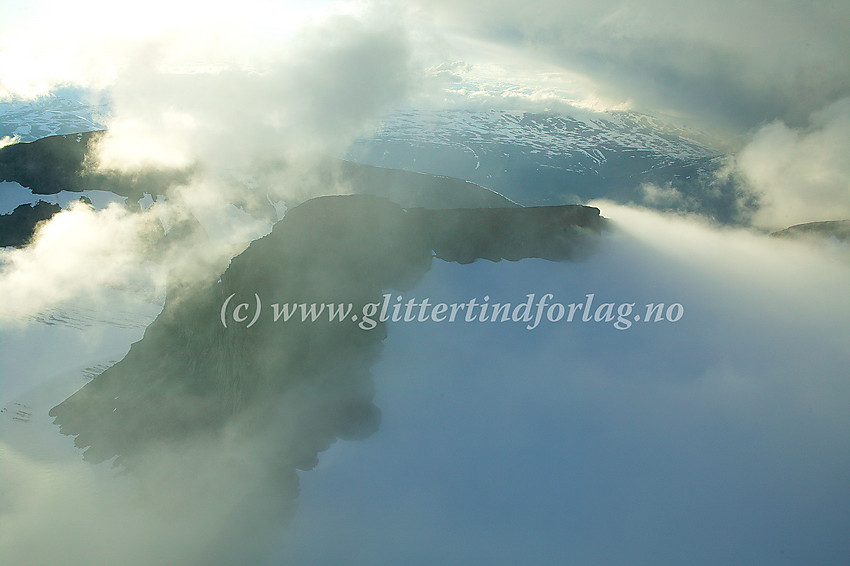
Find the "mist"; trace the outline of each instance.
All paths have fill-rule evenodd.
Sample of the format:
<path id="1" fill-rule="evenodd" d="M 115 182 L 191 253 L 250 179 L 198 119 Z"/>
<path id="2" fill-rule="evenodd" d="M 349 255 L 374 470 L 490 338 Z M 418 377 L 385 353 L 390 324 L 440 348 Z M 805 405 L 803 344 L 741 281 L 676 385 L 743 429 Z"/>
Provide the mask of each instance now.
<path id="1" fill-rule="evenodd" d="M 230 261 L 255 239 L 268 233 L 282 211 L 316 195 L 346 192 L 327 165 L 386 110 L 406 99 L 412 71 L 405 33 L 388 14 L 306 10 L 259 1 L 220 13 L 162 6 L 169 15 L 145 27 L 97 3 L 76 7 L 62 26 L 71 26 L 95 10 L 109 28 L 108 34 L 77 33 L 66 47 L 67 33 L 57 30 L 36 47 L 9 29 L 0 61 L 4 70 L 0 96 L 13 100 L 39 96 L 67 83 L 109 96 L 109 114 L 96 117 L 108 130 L 86 156 L 82 178 L 140 178 L 152 172 L 180 172 L 181 182 L 138 187 L 157 201 L 146 208 L 136 205 L 135 198 L 99 210 L 78 202 L 39 227 L 26 248 L 2 250 L 3 324 L 21 325 L 57 308 L 62 322 L 84 302 L 108 320 L 141 298 L 177 306 L 220 276 Z M 291 517 L 297 492 L 296 465 L 304 467 L 335 438 L 335 411 L 319 410 L 336 396 L 343 404 L 347 390 L 302 392 L 273 406 L 243 412 L 213 429 L 189 429 L 183 436 L 139 444 L 131 457 L 81 460 L 84 438 L 75 433 L 58 438 L 48 411 L 81 386 L 78 372 L 33 375 L 11 359 L 4 360 L 4 420 L 0 450 L 3 478 L 0 553 L 8 563 L 232 564 L 265 562 L 270 541 Z M 122 358 L 140 335 L 117 328 L 118 339 L 105 341 L 95 331 L 59 328 L 52 336 L 61 339 L 109 342 L 117 351 L 94 348 L 91 355 L 104 356 L 93 373 L 99 373 Z M 174 390 L 162 385 L 153 413 L 177 415 L 170 434 L 181 431 L 180 419 L 203 415 L 209 407 L 185 395 L 167 398 Z M 27 21 L 49 12 L 51 25 L 59 24 L 55 3 L 42 3 L 12 17 L 5 6 L 2 21 L 25 29 Z M 139 369 L 136 387 L 155 389 L 168 375 Z M 122 426 L 94 428 L 108 434 L 133 427 L 117 413 Z M 249 357 L 252 363 L 273 363 L 281 355 Z M 197 379 L 214 379 L 216 368 L 193 373 Z M 164 352 L 153 352 L 152 360 L 167 358 Z M 109 382 L 105 373 L 90 383 Z M 268 17 L 258 23 L 257 10 Z M 325 416 L 313 417 L 309 406 Z"/>
<path id="2" fill-rule="evenodd" d="M 389 330 L 384 358 L 375 366 L 376 400 L 383 413 L 381 430 L 361 443 L 335 446 L 321 456 L 318 468 L 303 476 L 299 515 L 284 535 L 278 559 L 290 565 L 340 561 L 352 563 L 466 564 L 480 559 L 492 564 L 559 563 L 629 564 L 747 562 L 840 564 L 846 554 L 848 484 L 843 477 L 848 461 L 846 402 L 850 393 L 846 381 L 850 268 L 841 253 L 740 229 L 721 228 L 699 219 L 594 201 L 615 226 L 596 253 L 579 263 L 555 263 L 538 260 L 461 265 L 436 262 L 419 286 L 404 294 L 449 302 L 490 295 L 492 301 L 523 299 L 526 293 L 553 293 L 562 302 L 582 301 L 586 293 L 595 293 L 598 301 L 681 302 L 686 314 L 675 324 L 634 325 L 624 332 L 601 323 L 547 323 L 529 331 L 521 324 L 394 324 Z"/>
<path id="3" fill-rule="evenodd" d="M 572 95 L 607 108 L 626 106 L 639 111 L 676 116 L 710 129 L 740 134 L 780 118 L 795 127 L 803 125 L 811 113 L 849 94 L 850 68 L 841 56 L 847 49 L 847 6 L 835 2 L 802 4 L 756 1 L 715 3 L 654 1 L 637 4 L 615 1 L 588 3 L 544 0 L 533 4 L 508 0 L 485 3 L 469 0 L 416 3 L 419 17 L 433 26 L 451 30 L 445 44 L 459 44 L 462 40 L 493 45 L 492 61 L 499 61 L 499 50 L 511 49 L 515 57 L 526 56 L 529 65 L 560 69 L 563 77 L 574 77 Z"/>
<path id="4" fill-rule="evenodd" d="M 108 79 L 83 73 L 75 75 L 73 84 L 90 89 L 107 89 L 110 113 L 99 118 L 108 128 L 87 154 L 84 174 L 133 179 L 146 175 L 181 171 L 182 183 L 137 185 L 136 190 L 166 197 L 144 213 L 77 209 L 64 212 L 36 234 L 32 246 L 4 254 L 0 286 L 15 290 L 16 311 L 25 313 L 92 292 L 101 282 L 115 285 L 150 266 L 147 278 L 161 283 L 163 270 L 174 279 L 210 277 L 252 240 L 268 232 L 279 217 L 278 209 L 285 201 L 292 205 L 314 196 L 348 192 L 346 185 L 336 185 L 332 162 L 359 135 L 375 125 L 382 113 L 405 100 L 412 84 L 413 69 L 404 30 L 392 21 L 390 13 L 313 13 L 310 18 L 293 7 L 284 26 L 256 27 L 251 9 L 272 9 L 272 5 L 245 5 L 239 14 L 211 12 L 198 21 L 192 11 L 179 11 L 168 23 L 110 41 L 83 33 L 66 54 L 85 69 L 109 68 Z M 87 233 L 98 242 L 93 247 L 58 236 L 64 225 Z M 66 83 L 69 79 L 33 62 L 27 73 L 42 71 L 46 88 Z M 152 222 L 182 227 L 169 238 L 155 238 L 149 230 Z M 190 37 L 176 32 L 181 22 L 196 30 L 206 25 L 205 33 Z M 7 92 L 7 97 L 33 96 L 38 93 L 23 87 Z M 140 252 L 141 244 L 156 248 L 157 262 Z M 54 264 L 57 253 L 67 257 L 59 271 Z M 108 64 L 92 65 L 89 57 L 108 58 Z M 28 284 L 34 273 L 38 273 L 38 285 Z M 66 255 L 73 245 L 76 255 Z M 111 33 L 128 24 L 123 21 Z"/>
<path id="5" fill-rule="evenodd" d="M 82 161 L 81 183 L 118 178 L 135 189 L 102 209 L 77 202 L 37 228 L 28 246 L 0 250 L 2 412 L 0 416 L 0 562 L 12 564 L 317 564 L 718 563 L 841 564 L 847 554 L 848 368 L 849 267 L 846 241 L 825 247 L 763 234 L 794 223 L 850 217 L 847 39 L 843 7 L 728 3 L 721 8 L 666 2 L 588 6 L 568 3 L 330 3 L 319 6 L 251 0 L 224 8 L 161 1 L 131 9 L 92 0 L 68 6 L 49 1 L 0 7 L 0 100 L 31 100 L 70 86 L 109 103 L 93 121 L 106 126 Z M 411 104 L 472 110 L 550 111 L 595 118 L 604 111 L 636 109 L 718 127 L 734 153 L 714 180 L 758 197 L 758 207 L 742 202 L 729 228 L 696 214 L 663 213 L 600 199 L 591 208 L 534 210 L 458 182 L 429 195 L 424 180 L 416 189 L 380 188 L 401 202 L 355 196 L 338 163 L 354 141 L 380 129 L 383 118 Z M 683 319 L 618 329 L 609 324 L 383 324 L 370 331 L 328 324 L 223 328 L 223 302 L 232 292 L 247 301 L 377 303 L 387 290 L 449 304 L 484 296 L 517 304 L 530 293 L 551 293 L 562 303 L 581 302 L 590 292 L 605 302 L 681 304 Z M 703 210 L 705 202 L 673 182 L 643 185 L 643 204 L 683 211 Z M 500 210 L 422 210 L 417 206 L 454 199 Z M 404 177 L 360 172 L 366 183 Z"/>
<path id="6" fill-rule="evenodd" d="M 752 220 L 755 225 L 773 230 L 799 223 L 850 218 L 850 148 L 850 98 L 843 98 L 813 113 L 806 127 L 793 128 L 781 121 L 775 121 L 757 130 L 748 142 L 719 173 L 721 177 L 733 178 L 760 197 L 760 206 Z"/>

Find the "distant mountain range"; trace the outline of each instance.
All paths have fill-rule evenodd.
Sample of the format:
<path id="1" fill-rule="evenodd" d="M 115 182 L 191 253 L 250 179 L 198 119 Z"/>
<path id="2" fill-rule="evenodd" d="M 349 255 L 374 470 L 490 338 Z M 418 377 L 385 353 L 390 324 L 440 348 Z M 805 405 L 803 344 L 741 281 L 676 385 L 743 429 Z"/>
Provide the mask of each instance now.
<path id="1" fill-rule="evenodd" d="M 664 210 L 696 212 L 722 223 L 745 223 L 757 204 L 753 195 L 748 195 L 733 181 L 716 175 L 726 157 L 708 135 L 653 117 L 631 112 L 590 113 L 571 117 L 546 113 L 452 110 L 430 111 L 401 111 L 387 118 L 373 136 L 360 138 L 351 148 L 342 164 L 327 162 L 327 182 L 341 182 L 353 192 L 383 196 L 406 208 L 421 206 L 428 208 L 500 207 L 584 203 L 599 197 Z M 132 175 L 87 172 L 83 166 L 86 155 L 103 130 L 95 116 L 106 111 L 105 105 L 91 105 L 72 98 L 53 96 L 38 101 L 0 105 L 0 137 L 17 136 L 21 142 L 0 148 L 0 180 L 16 182 L 38 195 L 93 190 L 109 191 L 135 202 L 147 195 L 165 194 L 171 185 L 186 182 L 192 171 L 153 171 Z M 0 215 L 0 245 L 19 245 L 29 228 L 49 211 L 43 206 L 36 211 L 18 210 L 14 219 Z M 269 208 L 268 215 L 274 217 L 273 206 L 259 193 L 249 207 Z"/>
<path id="2" fill-rule="evenodd" d="M 625 203 L 632 202 L 660 209 L 683 210 L 707 215 L 722 223 L 746 222 L 751 203 L 732 182 L 719 180 L 715 174 L 723 164 L 725 150 L 709 135 L 656 117 L 632 112 L 578 113 L 572 116 L 511 111 L 458 109 L 426 111 L 406 110 L 389 115 L 378 130 L 357 140 L 344 158 L 362 164 L 456 178 L 489 188 L 522 205 L 581 203 L 602 197 Z M 0 137 L 17 135 L 23 143 L 47 136 L 104 129 L 98 118 L 109 114 L 108 103 L 81 103 L 82 96 L 51 96 L 37 101 L 0 105 Z M 677 198 L 656 199 L 657 193 L 647 195 L 646 184 L 668 188 Z"/>
<path id="3" fill-rule="evenodd" d="M 606 198 L 625 203 L 633 202 L 663 209 L 683 209 L 708 215 L 723 223 L 742 220 L 740 191 L 730 183 L 720 181 L 714 173 L 723 165 L 724 155 L 705 134 L 675 126 L 654 117 L 630 112 L 613 112 L 582 118 L 549 114 L 496 111 L 443 110 L 428 112 L 412 111 L 393 115 L 373 137 L 358 140 L 347 155 L 351 160 L 374 165 L 450 176 L 474 182 L 492 189 L 524 205 L 578 203 L 597 198 Z M 682 197 L 678 202 L 650 202 L 642 187 L 649 184 L 675 188 Z"/>
<path id="4" fill-rule="evenodd" d="M 103 131 L 91 131 L 42 138 L 34 141 L 9 145 L 0 149 L 0 181 L 16 183 L 28 189 L 35 195 L 53 195 L 63 191 L 84 193 L 92 190 L 105 191 L 127 198 L 130 203 L 136 203 L 146 195 L 164 195 L 172 185 L 187 181 L 192 172 L 178 170 L 149 172 L 131 175 L 89 172 L 84 165 L 86 156 Z M 452 178 L 377 167 L 350 162 L 332 163 L 328 162 L 325 173 L 329 184 L 334 181 L 348 187 L 355 193 L 382 196 L 405 208 L 417 207 L 432 208 L 511 208 L 519 205 L 501 195 L 472 183 Z M 58 206 L 40 201 L 31 206 L 24 204 L 5 215 L 0 215 L 0 246 L 19 246 L 27 241 L 37 223 L 48 218 L 60 210 Z M 253 212 L 263 208 L 269 217 L 276 217 L 274 207 L 260 191 L 238 206 L 250 207 Z"/>

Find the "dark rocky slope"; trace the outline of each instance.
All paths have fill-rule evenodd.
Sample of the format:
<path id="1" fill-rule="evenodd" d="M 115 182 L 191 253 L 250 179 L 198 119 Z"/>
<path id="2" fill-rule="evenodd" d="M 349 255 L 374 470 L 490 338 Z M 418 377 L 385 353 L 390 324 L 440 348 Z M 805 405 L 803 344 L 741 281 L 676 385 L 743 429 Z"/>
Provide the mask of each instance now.
<path id="1" fill-rule="evenodd" d="M 35 194 L 53 194 L 63 191 L 104 190 L 137 200 L 143 197 L 145 193 L 164 194 L 169 186 L 187 181 L 189 171 L 163 170 L 154 170 L 131 175 L 114 172 L 106 173 L 92 171 L 87 166 L 86 159 L 98 139 L 103 135 L 103 130 L 81 133 L 46 137 L 33 142 L 12 144 L 0 149 L 0 181 L 12 181 L 30 189 Z"/>
<path id="2" fill-rule="evenodd" d="M 821 238 L 825 239 L 834 238 L 842 242 L 850 242 L 850 219 L 844 220 L 815 222 L 800 224 L 772 233 L 770 236 L 786 238 Z"/>
<path id="3" fill-rule="evenodd" d="M 154 170 L 136 174 L 104 173 L 90 170 L 87 166 L 87 159 L 104 130 L 84 133 L 46 137 L 32 142 L 15 144 L 0 148 L 0 181 L 16 182 L 29 189 L 35 194 L 54 194 L 61 191 L 106 190 L 137 201 L 146 194 L 166 194 L 171 186 L 187 182 L 192 174 L 191 170 Z M 325 187 L 337 184 L 359 194 L 370 194 L 387 197 L 404 207 L 418 206 L 430 208 L 451 207 L 512 207 L 516 204 L 502 196 L 472 183 L 451 178 L 376 167 L 349 162 L 328 162 L 313 173 Z"/>
<path id="4" fill-rule="evenodd" d="M 13 246 L 19 247 L 25 245 L 29 242 L 36 227 L 39 223 L 49 219 L 61 210 L 61 206 L 40 201 L 33 205 L 25 204 L 20 205 L 8 214 L 0 215 L 0 247 Z"/>
<path id="5" fill-rule="evenodd" d="M 353 303 L 352 313 L 360 315 L 365 304 L 380 302 L 384 289 L 409 289 L 428 271 L 434 256 L 460 262 L 538 257 L 559 260 L 574 258 L 587 250 L 603 227 L 598 209 L 576 206 L 482 210 L 405 210 L 382 197 L 365 196 L 319 197 L 289 211 L 269 235 L 252 243 L 246 251 L 234 258 L 224 273 L 201 284 L 172 285 L 164 310 L 126 357 L 51 411 L 63 433 L 73 435 L 89 461 L 100 462 L 114 457 L 131 469 L 153 451 L 178 447 L 194 438 L 237 432 L 241 438 L 266 438 L 285 498 L 294 497 L 297 484 L 296 470 L 314 466 L 318 455 L 336 439 L 369 436 L 380 424 L 379 409 L 373 405 L 371 367 L 379 358 L 387 329 L 383 323 L 368 331 L 352 321 L 273 322 L 270 303 Z M 255 293 L 265 305 L 255 325 L 221 322 L 222 304 L 234 293 L 232 305 L 247 303 L 253 316 Z"/>

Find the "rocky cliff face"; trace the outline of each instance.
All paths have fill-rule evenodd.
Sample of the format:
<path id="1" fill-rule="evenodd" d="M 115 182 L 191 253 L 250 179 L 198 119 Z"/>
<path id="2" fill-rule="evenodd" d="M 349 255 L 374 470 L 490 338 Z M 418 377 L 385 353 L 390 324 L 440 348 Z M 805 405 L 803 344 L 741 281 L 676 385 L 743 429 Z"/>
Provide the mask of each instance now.
<path id="1" fill-rule="evenodd" d="M 469 262 L 479 258 L 516 260 L 527 256 L 569 260 L 588 248 L 603 227 L 598 209 L 576 206 L 479 210 L 405 210 L 381 197 L 363 196 L 319 197 L 289 211 L 268 236 L 253 242 L 245 252 L 234 258 L 220 279 L 188 286 L 172 285 L 163 313 L 148 327 L 143 340 L 133 345 L 127 356 L 50 412 L 65 434 L 76 435 L 77 446 L 87 447 L 86 458 L 97 463 L 115 457 L 132 469 L 149 451 L 178 444 L 199 435 L 220 435 L 226 430 L 246 437 L 268 436 L 276 467 L 287 485 L 296 486 L 295 470 L 314 466 L 318 454 L 337 438 L 365 437 L 377 429 L 381 416 L 374 403 L 370 367 L 379 359 L 387 329 L 382 322 L 367 331 L 350 317 L 343 322 L 316 321 L 301 322 L 300 313 L 288 321 L 275 320 L 271 303 L 302 304 L 350 303 L 356 318 L 367 304 L 379 303 L 384 289 L 409 289 L 429 270 L 434 256 L 450 261 Z M 264 303 L 254 325 L 236 322 L 232 307 L 245 303 L 240 315 L 256 313 L 255 296 Z"/>
<path id="2" fill-rule="evenodd" d="M 423 226 L 436 257 L 451 262 L 470 263 L 478 259 L 497 261 L 504 259 L 514 261 L 532 257 L 556 261 L 576 259 L 588 251 L 587 231 L 599 231 L 605 225 L 598 208 L 584 206 L 566 205 L 524 208 L 520 210 L 501 208 L 456 209 L 440 210 L 412 209 L 409 213 L 413 220 Z"/>

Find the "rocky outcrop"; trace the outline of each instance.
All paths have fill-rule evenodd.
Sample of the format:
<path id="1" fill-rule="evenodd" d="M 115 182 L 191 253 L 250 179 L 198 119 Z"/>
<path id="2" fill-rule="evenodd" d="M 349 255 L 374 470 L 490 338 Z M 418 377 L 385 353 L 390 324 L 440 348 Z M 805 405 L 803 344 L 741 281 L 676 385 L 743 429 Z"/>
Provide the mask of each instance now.
<path id="1" fill-rule="evenodd" d="M 130 174 L 97 171 L 87 167 L 86 160 L 105 131 L 94 131 L 84 133 L 53 136 L 26 143 L 19 143 L 0 148 L 0 181 L 12 181 L 30 189 L 34 194 L 54 194 L 61 191 L 106 190 L 137 201 L 146 193 L 154 195 L 166 194 L 171 186 L 186 183 L 192 174 L 192 170 L 151 170 Z M 453 207 L 513 207 L 518 205 L 501 195 L 473 183 L 452 178 L 371 166 L 345 161 L 327 161 L 313 171 L 324 187 L 338 185 L 342 191 L 386 197 L 404 208 L 416 206 L 430 208 Z M 246 195 L 246 203 L 234 203 L 247 209 L 260 206 Z M 268 204 L 264 195 L 258 195 L 258 202 Z"/>
<path id="2" fill-rule="evenodd" d="M 786 238 L 818 238 L 825 239 L 834 238 L 842 242 L 850 242 L 850 219 L 845 220 L 814 222 L 795 225 L 779 231 L 771 233 L 771 236 Z"/>
<path id="3" fill-rule="evenodd" d="M 6 215 L 0 215 L 0 247 L 12 246 L 19 247 L 26 245 L 30 240 L 35 229 L 38 224 L 49 219 L 62 209 L 59 205 L 40 201 L 33 205 L 22 204 Z"/>
<path id="4" fill-rule="evenodd" d="M 131 175 L 114 172 L 97 172 L 87 168 L 86 159 L 104 131 L 94 131 L 81 133 L 46 137 L 33 142 L 12 144 L 0 149 L 0 180 L 16 182 L 29 189 L 35 194 L 53 194 L 63 191 L 104 190 L 137 200 L 143 197 L 145 193 L 164 194 L 170 185 L 186 182 L 189 171 L 167 170 L 153 170 Z"/>
<path id="5" fill-rule="evenodd" d="M 520 210 L 500 208 L 454 209 L 435 210 L 415 209 L 409 211 L 410 217 L 424 226 L 429 239 L 429 246 L 434 250 L 436 257 L 450 262 L 469 263 L 479 259 L 497 261 L 504 259 L 515 261 L 526 258 L 540 258 L 555 261 L 577 259 L 589 250 L 588 234 L 598 233 L 605 225 L 598 208 L 576 205 L 526 207 Z"/>
<path id="6" fill-rule="evenodd" d="M 125 357 L 50 412 L 65 434 L 76 435 L 77 446 L 87 447 L 86 458 L 97 463 L 117 456 L 129 469 L 155 447 L 174 445 L 198 435 L 215 435 L 226 429 L 246 437 L 267 435 L 285 485 L 296 486 L 295 469 L 313 467 L 319 454 L 336 439 L 369 436 L 378 426 L 381 414 L 373 402 L 372 366 L 379 358 L 387 328 L 379 322 L 369 330 L 356 323 L 365 306 L 379 302 L 384 289 L 410 289 L 429 269 L 434 257 L 463 262 L 538 257 L 567 260 L 590 245 L 603 226 L 597 209 L 575 206 L 481 210 L 407 210 L 383 198 L 368 196 L 315 198 L 289 211 L 269 235 L 252 243 L 221 275 L 202 284 L 172 285 L 164 310 Z M 271 303 L 304 304 L 351 303 L 354 317 L 343 322 L 288 320 L 275 322 Z M 254 314 L 256 297 L 264 304 L 254 325 L 234 322 L 231 307 L 242 303 Z M 230 299 L 231 311 L 222 307 Z"/>

